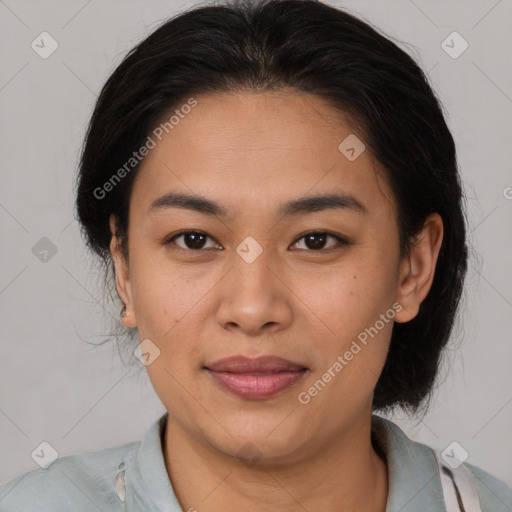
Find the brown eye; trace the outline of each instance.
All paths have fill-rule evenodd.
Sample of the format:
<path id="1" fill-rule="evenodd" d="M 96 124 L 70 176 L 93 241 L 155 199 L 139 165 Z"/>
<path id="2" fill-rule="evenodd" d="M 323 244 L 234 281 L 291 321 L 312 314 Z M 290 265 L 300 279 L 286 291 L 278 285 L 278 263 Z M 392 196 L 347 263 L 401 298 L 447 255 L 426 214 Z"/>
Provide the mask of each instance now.
<path id="1" fill-rule="evenodd" d="M 325 232 L 312 232 L 302 236 L 299 240 L 304 240 L 305 247 L 298 248 L 307 250 L 318 251 L 325 249 L 326 244 L 329 239 L 333 239 L 336 243 L 330 245 L 326 248 L 329 249 L 336 247 L 336 245 L 346 245 L 348 242 L 339 236 Z M 294 246 L 298 244 L 298 240 L 294 245 Z"/>
<path id="2" fill-rule="evenodd" d="M 206 247 L 206 242 L 208 239 L 213 240 L 207 234 L 202 232 L 196 231 L 185 231 L 175 235 L 165 242 L 166 244 L 175 243 L 180 249 L 187 250 L 192 250 L 196 251 L 200 250 L 204 248 L 215 248 L 217 246 L 215 245 L 208 247 Z M 183 245 L 177 244 L 175 241 L 181 238 L 183 239 Z"/>

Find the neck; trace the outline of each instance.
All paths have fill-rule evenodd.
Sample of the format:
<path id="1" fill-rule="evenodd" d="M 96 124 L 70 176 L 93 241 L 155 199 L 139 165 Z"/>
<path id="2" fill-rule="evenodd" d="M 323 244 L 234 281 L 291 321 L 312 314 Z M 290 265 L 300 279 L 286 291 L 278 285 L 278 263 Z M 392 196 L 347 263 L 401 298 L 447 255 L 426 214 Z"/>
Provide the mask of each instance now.
<path id="1" fill-rule="evenodd" d="M 312 510 L 322 510 L 326 512 L 345 511 L 385 512 L 387 499 L 388 481 L 386 462 L 376 453 L 371 443 L 371 412 L 332 439 L 326 439 L 314 446 L 300 448 L 302 456 L 282 461 L 260 459 L 254 464 L 241 462 L 239 458 L 219 451 L 199 438 L 192 436 L 173 420 L 169 413 L 163 443 L 165 464 L 175 493 L 183 510 L 194 512 L 232 512 L 242 510 L 265 512 L 278 510 L 285 512 Z"/>

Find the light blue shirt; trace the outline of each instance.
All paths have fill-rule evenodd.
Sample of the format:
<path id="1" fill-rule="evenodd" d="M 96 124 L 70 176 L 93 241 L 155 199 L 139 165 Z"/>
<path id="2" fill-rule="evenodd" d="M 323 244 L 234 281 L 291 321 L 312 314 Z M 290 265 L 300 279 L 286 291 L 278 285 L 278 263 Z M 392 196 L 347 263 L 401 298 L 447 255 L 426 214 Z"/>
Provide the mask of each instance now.
<path id="1" fill-rule="evenodd" d="M 148 512 L 152 511 L 169 512 L 183 512 L 174 493 L 165 465 L 162 447 L 162 438 L 168 414 L 166 413 L 153 424 L 141 441 L 108 448 L 98 451 L 66 456 L 55 460 L 47 469 L 37 469 L 19 476 L 0 488 L 0 512 L 59 512 L 63 511 L 84 512 Z M 434 454 L 428 446 L 410 440 L 400 428 L 389 420 L 372 415 L 372 436 L 387 458 L 389 481 L 388 499 L 385 512 L 446 512 L 440 478 Z M 512 487 L 472 464 L 464 463 L 474 476 L 483 512 L 512 512 Z"/>

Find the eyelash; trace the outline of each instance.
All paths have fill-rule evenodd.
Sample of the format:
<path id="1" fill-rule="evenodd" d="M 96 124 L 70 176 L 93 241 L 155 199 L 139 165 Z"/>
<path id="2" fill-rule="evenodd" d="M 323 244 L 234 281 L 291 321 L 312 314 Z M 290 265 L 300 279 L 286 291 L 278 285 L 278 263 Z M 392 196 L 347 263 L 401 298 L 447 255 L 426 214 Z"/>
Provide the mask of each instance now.
<path id="1" fill-rule="evenodd" d="M 338 247 L 334 246 L 315 250 L 313 249 L 298 249 L 300 250 L 304 250 L 308 252 L 317 253 L 326 252 L 340 248 L 343 246 L 349 245 L 349 241 L 343 237 L 327 231 L 310 231 L 301 235 L 294 241 L 292 245 L 296 245 L 301 240 L 305 238 L 309 235 L 323 234 L 335 239 L 338 243 Z M 203 235 L 212 240 L 214 239 L 204 232 L 196 230 L 186 230 L 175 234 L 163 241 L 163 245 L 171 245 L 178 238 L 187 234 L 196 234 Z M 176 246 L 173 250 L 199 253 L 205 251 L 206 249 L 192 249 Z M 213 248 L 206 248 L 211 249 Z"/>

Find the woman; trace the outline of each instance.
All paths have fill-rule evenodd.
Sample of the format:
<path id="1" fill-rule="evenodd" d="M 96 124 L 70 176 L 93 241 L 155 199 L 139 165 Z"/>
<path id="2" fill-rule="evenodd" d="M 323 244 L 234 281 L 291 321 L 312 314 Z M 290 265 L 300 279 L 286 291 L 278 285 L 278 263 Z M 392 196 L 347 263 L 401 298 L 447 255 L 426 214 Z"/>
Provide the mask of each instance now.
<path id="1" fill-rule="evenodd" d="M 512 488 L 483 470 L 462 461 L 456 449 L 442 457 L 423 444 L 413 442 L 394 424 L 372 413 L 398 407 L 414 412 L 430 398 L 442 350 L 448 341 L 459 302 L 467 266 L 464 211 L 454 143 L 437 100 L 420 68 L 405 52 L 360 19 L 315 0 L 272 0 L 261 2 L 233 2 L 190 10 L 167 22 L 131 51 L 110 77 L 98 98 L 84 145 L 77 189 L 77 211 L 88 246 L 111 268 L 122 307 L 122 323 L 141 340 L 137 352 L 166 411 L 141 441 L 55 460 L 51 466 L 18 477 L 1 490 L 0 510 L 207 511 L 414 511 L 477 510 L 498 512 L 512 510 Z"/>

